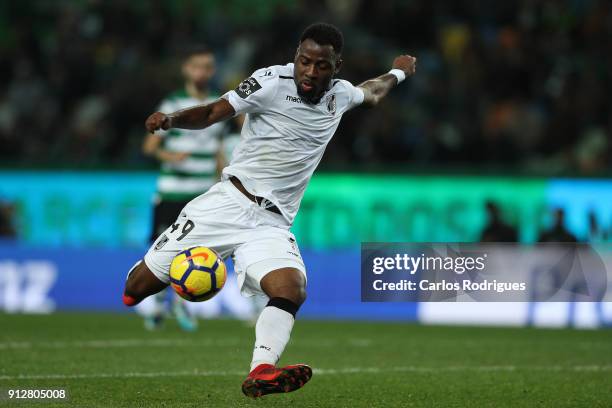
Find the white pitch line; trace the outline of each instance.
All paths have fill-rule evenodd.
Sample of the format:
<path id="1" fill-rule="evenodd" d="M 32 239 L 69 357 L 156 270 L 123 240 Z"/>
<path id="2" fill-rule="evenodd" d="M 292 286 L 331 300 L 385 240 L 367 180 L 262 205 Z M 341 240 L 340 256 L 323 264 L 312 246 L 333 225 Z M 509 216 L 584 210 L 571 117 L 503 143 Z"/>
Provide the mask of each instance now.
<path id="1" fill-rule="evenodd" d="M 612 365 L 602 365 L 566 366 L 555 365 L 549 366 L 518 366 L 511 365 L 507 366 L 462 366 L 428 367 L 410 366 L 382 368 L 378 367 L 349 367 L 336 369 L 332 368 L 314 369 L 314 374 L 319 375 L 372 374 L 390 372 L 425 373 L 457 372 L 472 371 L 499 372 L 528 371 L 582 372 L 605 372 L 612 371 Z M 95 373 L 87 374 L 47 374 L 31 375 L 27 374 L 11 375 L 0 375 L 0 380 L 51 380 L 84 379 L 125 378 L 185 377 L 191 376 L 200 377 L 244 376 L 247 371 L 208 371 L 192 370 L 190 371 L 160 372 Z"/>
<path id="2" fill-rule="evenodd" d="M 204 346 L 215 346 L 219 347 L 228 346 L 234 347 L 242 343 L 238 338 L 229 338 L 227 339 L 151 339 L 147 340 L 139 339 L 119 339 L 97 340 L 75 341 L 58 341 L 36 342 L 18 341 L 10 342 L 0 342 L 0 350 L 9 349 L 30 349 L 41 348 L 45 349 L 49 348 L 54 349 L 71 348 L 118 348 L 141 347 L 170 347 L 193 346 L 197 347 Z M 340 344 L 356 347 L 367 347 L 372 344 L 372 340 L 368 339 L 350 339 L 346 342 L 328 341 L 319 341 L 315 343 L 296 341 L 291 344 L 302 345 L 306 344 L 310 347 L 334 347 Z"/>
<path id="3" fill-rule="evenodd" d="M 524 370 L 529 371 L 576 371 L 580 372 L 593 371 L 612 371 L 612 365 L 607 365 L 563 366 L 559 365 L 543 366 L 520 366 L 508 365 L 506 366 L 457 366 L 429 367 L 409 366 L 384 368 L 378 367 L 360 367 L 337 369 L 314 369 L 315 373 L 335 375 L 336 374 L 369 373 L 402 372 L 432 373 L 447 372 L 478 371 L 491 372 L 507 372 Z"/>
<path id="4" fill-rule="evenodd" d="M 152 339 L 148 340 L 138 339 L 111 339 L 107 340 L 69 341 L 28 342 L 0 342 L 0 349 L 20 349 L 43 348 L 114 348 L 137 347 L 159 347 L 182 346 L 234 346 L 240 343 L 237 339 L 202 339 L 196 340 L 166 339 Z"/>
<path id="5" fill-rule="evenodd" d="M 162 372 L 137 372 L 115 373 L 102 373 L 80 374 L 51 374 L 31 375 L 23 374 L 11 376 L 5 375 L 0 375 L 0 380 L 45 380 L 84 379 L 124 378 L 145 378 L 168 377 L 182 377 L 186 376 L 207 377 L 234 376 L 243 375 L 245 372 L 211 371 L 205 371 L 194 370 L 190 371 Z"/>
<path id="6" fill-rule="evenodd" d="M 244 342 L 236 338 L 218 339 L 203 338 L 189 339 L 152 339 L 134 338 L 132 339 L 100 339 L 76 341 L 42 341 L 38 342 L 20 341 L 8 341 L 0 342 L 0 350 L 13 349 L 22 349 L 49 348 L 53 349 L 70 348 L 118 348 L 141 347 L 161 347 L 184 346 L 188 347 L 211 346 L 223 347 L 228 346 L 234 347 Z M 299 339 L 292 339 L 291 345 L 324 348 L 343 346 L 341 347 L 370 347 L 376 344 L 374 340 L 367 338 L 352 338 L 342 341 L 338 341 L 327 339 L 322 339 L 315 342 Z M 585 348 L 602 347 L 609 348 L 610 343 L 602 341 L 583 341 L 570 343 Z M 453 345 L 482 347 L 482 342 L 464 340 L 450 341 Z M 438 341 L 444 343 L 446 341 Z"/>

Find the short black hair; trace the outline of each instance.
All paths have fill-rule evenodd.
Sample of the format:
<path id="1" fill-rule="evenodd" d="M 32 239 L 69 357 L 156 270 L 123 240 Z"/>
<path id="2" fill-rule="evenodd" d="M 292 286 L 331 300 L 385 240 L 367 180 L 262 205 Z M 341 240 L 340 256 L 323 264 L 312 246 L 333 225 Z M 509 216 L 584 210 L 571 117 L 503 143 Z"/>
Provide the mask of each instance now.
<path id="1" fill-rule="evenodd" d="M 207 45 L 200 43 L 195 44 L 189 44 L 183 47 L 180 51 L 180 56 L 182 60 L 186 60 L 196 55 L 200 55 L 213 54 L 213 51 Z"/>
<path id="2" fill-rule="evenodd" d="M 307 27 L 302 34 L 300 38 L 300 44 L 307 39 L 310 39 L 320 45 L 331 45 L 337 55 L 341 54 L 344 42 L 342 33 L 336 26 L 326 23 L 314 23 Z"/>

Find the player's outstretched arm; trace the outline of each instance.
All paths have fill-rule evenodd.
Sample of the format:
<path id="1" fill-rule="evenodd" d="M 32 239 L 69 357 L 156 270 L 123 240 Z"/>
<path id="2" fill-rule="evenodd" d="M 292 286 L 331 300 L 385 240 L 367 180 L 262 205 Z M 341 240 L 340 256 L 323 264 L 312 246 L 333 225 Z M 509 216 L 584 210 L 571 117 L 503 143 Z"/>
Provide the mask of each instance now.
<path id="1" fill-rule="evenodd" d="M 395 58 L 390 72 L 373 79 L 366 81 L 358 86 L 364 91 L 364 100 L 363 104 L 371 106 L 375 106 L 381 99 L 385 97 L 392 88 L 401 82 L 405 76 L 410 76 L 415 73 L 416 65 L 416 58 L 409 55 L 402 55 Z M 403 72 L 404 77 L 401 76 Z"/>
<path id="2" fill-rule="evenodd" d="M 171 128 L 192 129 L 203 129 L 213 124 L 233 117 L 235 113 L 234 109 L 227 100 L 221 98 L 209 104 L 197 106 L 177 111 L 171 114 L 165 114 L 160 112 L 156 112 L 149 116 L 145 122 L 145 126 L 148 131 L 152 133 L 159 129 L 167 130 Z"/>

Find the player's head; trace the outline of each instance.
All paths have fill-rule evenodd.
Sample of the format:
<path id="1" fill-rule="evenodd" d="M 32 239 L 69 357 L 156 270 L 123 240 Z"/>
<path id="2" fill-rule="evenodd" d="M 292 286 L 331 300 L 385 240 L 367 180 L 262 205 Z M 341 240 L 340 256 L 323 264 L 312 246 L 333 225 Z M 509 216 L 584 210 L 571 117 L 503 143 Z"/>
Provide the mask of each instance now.
<path id="1" fill-rule="evenodd" d="M 337 27 L 324 23 L 315 23 L 306 28 L 301 35 L 294 62 L 294 79 L 300 96 L 310 102 L 318 101 L 329 85 L 333 75 L 339 72 L 342 62 L 341 55 L 343 44 L 343 35 Z"/>
<path id="2" fill-rule="evenodd" d="M 211 79 L 215 72 L 215 59 L 211 50 L 204 45 L 194 45 L 187 48 L 184 52 L 183 57 L 182 72 L 186 82 L 194 85 L 199 89 L 205 89 L 208 85 L 209 80 Z"/>

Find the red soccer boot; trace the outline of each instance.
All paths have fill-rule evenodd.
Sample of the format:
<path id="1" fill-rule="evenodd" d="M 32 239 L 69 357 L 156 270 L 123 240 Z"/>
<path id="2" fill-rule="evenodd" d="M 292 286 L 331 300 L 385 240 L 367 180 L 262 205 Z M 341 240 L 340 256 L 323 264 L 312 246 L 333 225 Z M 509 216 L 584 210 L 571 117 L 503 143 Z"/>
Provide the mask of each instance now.
<path id="1" fill-rule="evenodd" d="M 292 392 L 302 387 L 309 381 L 312 376 L 312 370 L 309 366 L 304 364 L 290 365 L 285 367 L 277 368 L 269 364 L 260 364 L 250 372 L 248 376 L 242 385 L 242 391 L 247 397 L 257 398 L 267 394 Z"/>

